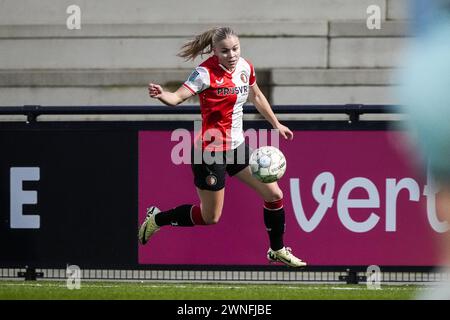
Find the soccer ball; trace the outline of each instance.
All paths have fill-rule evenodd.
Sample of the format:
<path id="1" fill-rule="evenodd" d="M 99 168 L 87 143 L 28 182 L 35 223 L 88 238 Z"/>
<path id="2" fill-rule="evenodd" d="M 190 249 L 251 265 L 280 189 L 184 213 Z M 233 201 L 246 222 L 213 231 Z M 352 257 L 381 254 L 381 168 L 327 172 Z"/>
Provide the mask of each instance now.
<path id="1" fill-rule="evenodd" d="M 259 180 L 264 183 L 269 183 L 274 182 L 280 179 L 284 174 L 286 170 L 286 161 L 285 157 L 281 151 L 275 147 L 271 146 L 263 146 L 253 151 L 250 157 L 249 163 L 251 170 L 253 176 Z"/>

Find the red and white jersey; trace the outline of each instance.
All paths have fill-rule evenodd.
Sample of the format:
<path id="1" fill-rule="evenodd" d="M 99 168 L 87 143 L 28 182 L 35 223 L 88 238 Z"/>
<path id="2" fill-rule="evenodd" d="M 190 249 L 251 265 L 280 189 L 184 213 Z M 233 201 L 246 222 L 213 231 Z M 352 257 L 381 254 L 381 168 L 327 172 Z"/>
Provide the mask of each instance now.
<path id="1" fill-rule="evenodd" d="M 228 71 L 224 66 L 220 64 L 216 56 L 212 56 L 197 67 L 191 74 L 188 79 L 183 85 L 194 94 L 199 94 L 202 119 L 202 149 L 210 151 L 223 151 L 234 149 L 244 142 L 243 127 L 243 105 L 247 101 L 250 89 L 256 82 L 255 72 L 252 64 L 243 58 L 240 58 L 233 72 Z"/>

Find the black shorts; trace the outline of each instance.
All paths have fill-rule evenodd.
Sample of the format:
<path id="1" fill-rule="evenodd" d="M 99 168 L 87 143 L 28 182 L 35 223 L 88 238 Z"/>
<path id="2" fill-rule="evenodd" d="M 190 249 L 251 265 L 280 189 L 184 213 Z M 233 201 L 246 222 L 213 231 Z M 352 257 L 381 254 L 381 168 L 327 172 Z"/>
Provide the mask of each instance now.
<path id="1" fill-rule="evenodd" d="M 196 149 L 192 146 L 191 153 L 191 165 L 194 176 L 194 183 L 197 188 L 204 190 L 217 191 L 223 189 L 225 186 L 225 172 L 230 176 L 232 176 L 244 169 L 249 165 L 249 161 L 251 150 L 248 145 L 244 142 L 236 148 L 232 150 L 221 152 L 202 152 L 201 149 Z"/>

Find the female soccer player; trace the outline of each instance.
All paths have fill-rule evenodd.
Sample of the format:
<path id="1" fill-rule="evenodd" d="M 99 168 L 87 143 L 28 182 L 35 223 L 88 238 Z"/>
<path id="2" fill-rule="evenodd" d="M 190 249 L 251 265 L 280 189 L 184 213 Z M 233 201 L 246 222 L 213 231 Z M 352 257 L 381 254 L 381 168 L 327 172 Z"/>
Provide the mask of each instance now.
<path id="1" fill-rule="evenodd" d="M 176 106 L 195 94 L 199 94 L 202 118 L 202 135 L 197 139 L 192 148 L 192 166 L 194 181 L 200 200 L 200 206 L 190 204 L 179 206 L 163 212 L 154 206 L 147 208 L 147 215 L 139 230 L 138 237 L 141 244 L 146 244 L 151 236 L 165 225 L 182 226 L 208 225 L 217 223 L 221 217 L 224 200 L 225 174 L 236 177 L 258 193 L 264 201 L 264 221 L 271 244 L 266 256 L 271 263 L 277 261 L 293 267 L 305 267 L 306 263 L 293 255 L 290 249 L 284 246 L 283 237 L 285 226 L 285 215 L 283 207 L 283 193 L 276 182 L 265 184 L 253 177 L 249 165 L 249 148 L 244 141 L 242 120 L 244 103 L 249 99 L 263 116 L 286 139 L 292 140 L 293 134 L 290 129 L 279 122 L 273 112 L 267 100 L 257 85 L 254 68 L 252 64 L 240 56 L 240 43 L 237 34 L 227 26 L 208 30 L 183 46 L 178 56 L 194 60 L 198 55 L 212 53 L 211 57 L 199 65 L 180 88 L 174 92 L 165 91 L 160 85 L 150 83 L 148 87 L 150 97 L 158 99 L 166 105 Z M 209 157 L 213 162 L 201 157 L 199 163 L 195 162 L 195 151 L 201 151 L 201 155 L 209 152 Z"/>

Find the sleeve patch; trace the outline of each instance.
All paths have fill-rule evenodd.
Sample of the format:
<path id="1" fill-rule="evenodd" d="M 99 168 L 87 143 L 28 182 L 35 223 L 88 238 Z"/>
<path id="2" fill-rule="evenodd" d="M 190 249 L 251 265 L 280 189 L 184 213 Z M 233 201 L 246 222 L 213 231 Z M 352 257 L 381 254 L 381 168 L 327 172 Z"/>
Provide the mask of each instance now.
<path id="1" fill-rule="evenodd" d="M 188 81 L 193 82 L 194 82 L 197 77 L 199 76 L 199 72 L 196 70 L 194 70 L 191 74 L 188 79 Z"/>
<path id="2" fill-rule="evenodd" d="M 188 79 L 185 83 L 187 87 L 188 87 L 196 94 L 206 89 L 209 85 L 209 76 L 205 70 L 201 68 L 197 67 L 197 68 L 193 70 Z"/>

